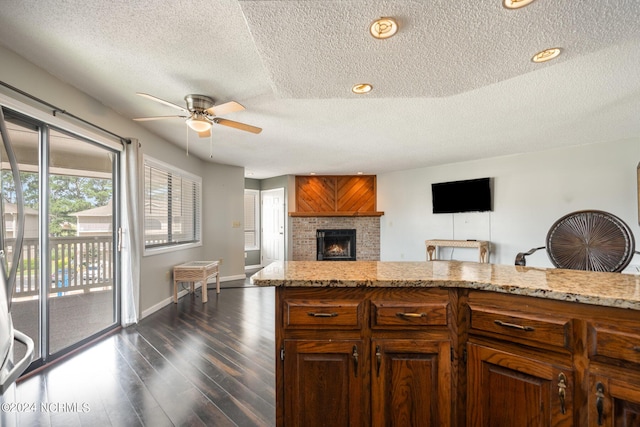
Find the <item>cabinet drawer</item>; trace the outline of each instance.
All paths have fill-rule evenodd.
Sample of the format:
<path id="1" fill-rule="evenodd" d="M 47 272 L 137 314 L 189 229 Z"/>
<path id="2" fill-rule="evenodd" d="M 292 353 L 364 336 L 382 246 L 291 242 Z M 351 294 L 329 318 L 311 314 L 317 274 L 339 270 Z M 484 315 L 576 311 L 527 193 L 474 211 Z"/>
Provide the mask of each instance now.
<path id="1" fill-rule="evenodd" d="M 362 310 L 364 302 L 361 300 L 309 300 L 292 299 L 284 301 L 284 307 L 283 320 L 285 328 L 335 328 L 360 329 L 363 315 Z"/>
<path id="2" fill-rule="evenodd" d="M 530 313 L 507 311 L 489 307 L 470 305 L 471 330 L 487 332 L 521 340 L 535 342 L 559 347 L 570 348 L 572 329 L 572 323 L 570 318 L 544 317 Z"/>
<path id="3" fill-rule="evenodd" d="M 600 324 L 589 324 L 590 357 L 597 356 L 602 356 L 633 363 L 640 364 L 640 329 L 621 327 L 616 325 Z"/>
<path id="4" fill-rule="evenodd" d="M 438 302 L 429 302 L 383 301 L 375 301 L 371 301 L 372 313 L 372 327 L 396 327 L 419 326 L 447 326 L 447 312 L 448 302 L 444 301 Z"/>

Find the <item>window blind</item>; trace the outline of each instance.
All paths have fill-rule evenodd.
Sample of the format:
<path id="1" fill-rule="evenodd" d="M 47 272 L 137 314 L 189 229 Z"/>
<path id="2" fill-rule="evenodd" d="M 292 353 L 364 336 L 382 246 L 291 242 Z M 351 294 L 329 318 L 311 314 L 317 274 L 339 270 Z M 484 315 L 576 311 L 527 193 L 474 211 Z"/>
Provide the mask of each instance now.
<path id="1" fill-rule="evenodd" d="M 145 248 L 157 247 L 196 242 L 200 242 L 200 212 L 201 180 L 172 167 L 145 159 L 144 166 L 144 198 Z"/>

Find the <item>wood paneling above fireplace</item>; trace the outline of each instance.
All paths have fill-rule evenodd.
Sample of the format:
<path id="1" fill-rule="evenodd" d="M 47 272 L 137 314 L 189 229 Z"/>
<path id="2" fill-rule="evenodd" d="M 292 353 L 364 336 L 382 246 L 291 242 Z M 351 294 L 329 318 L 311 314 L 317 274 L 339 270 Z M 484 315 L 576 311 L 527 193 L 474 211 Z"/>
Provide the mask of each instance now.
<path id="1" fill-rule="evenodd" d="M 296 176 L 296 212 L 290 212 L 290 216 L 380 216 L 384 213 L 376 211 L 376 175 L 364 175 L 346 176 L 340 175 L 338 176 Z"/>

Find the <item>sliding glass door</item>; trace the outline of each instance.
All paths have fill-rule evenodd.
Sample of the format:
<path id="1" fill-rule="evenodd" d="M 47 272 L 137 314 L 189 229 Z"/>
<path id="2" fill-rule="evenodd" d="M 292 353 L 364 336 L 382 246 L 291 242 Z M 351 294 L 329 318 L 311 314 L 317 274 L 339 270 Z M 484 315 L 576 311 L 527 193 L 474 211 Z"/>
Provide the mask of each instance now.
<path id="1" fill-rule="evenodd" d="M 97 145 L 51 129 L 49 136 L 48 210 L 49 218 L 48 228 L 50 277 L 50 290 L 48 297 L 49 354 L 54 354 L 110 327 L 116 322 L 116 288 L 114 284 L 114 208 L 113 204 L 115 157 L 113 153 Z"/>
<path id="2" fill-rule="evenodd" d="M 36 366 L 65 353 L 117 325 L 119 317 L 117 267 L 117 253 L 115 249 L 115 239 L 118 223 L 113 201 L 117 199 L 118 153 L 106 147 L 19 116 L 7 113 L 7 123 L 20 166 L 25 204 L 25 239 L 13 299 L 12 311 L 15 327 L 33 338 L 36 343 Z M 10 191 L 4 191 L 7 180 L 3 180 L 5 224 L 11 219 L 8 215 L 11 209 Z M 7 173 L 3 162 L 3 175 Z M 15 357 L 21 354 L 18 347 Z"/>

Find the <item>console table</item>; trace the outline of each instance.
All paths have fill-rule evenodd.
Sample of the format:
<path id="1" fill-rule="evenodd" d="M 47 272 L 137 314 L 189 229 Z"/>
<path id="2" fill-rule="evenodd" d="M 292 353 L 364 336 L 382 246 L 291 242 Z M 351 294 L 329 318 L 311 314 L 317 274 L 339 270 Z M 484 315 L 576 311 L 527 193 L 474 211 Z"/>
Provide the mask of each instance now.
<path id="1" fill-rule="evenodd" d="M 192 261 L 184 264 L 178 265 L 173 268 L 174 293 L 173 298 L 176 304 L 178 300 L 177 293 L 178 282 L 190 282 L 190 293 L 194 292 L 196 282 L 201 282 L 202 302 L 205 303 L 208 301 L 207 294 L 207 283 L 210 278 L 216 276 L 216 293 L 220 293 L 219 261 Z"/>
<path id="2" fill-rule="evenodd" d="M 435 240 L 425 240 L 427 256 L 427 260 L 430 261 L 434 260 L 436 253 L 437 247 L 452 247 L 473 248 L 477 248 L 479 252 L 479 263 L 489 263 L 490 244 L 488 241 L 474 240 Z"/>

